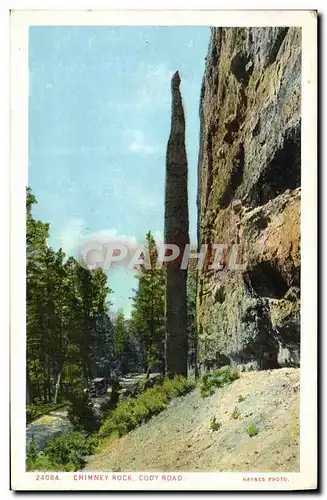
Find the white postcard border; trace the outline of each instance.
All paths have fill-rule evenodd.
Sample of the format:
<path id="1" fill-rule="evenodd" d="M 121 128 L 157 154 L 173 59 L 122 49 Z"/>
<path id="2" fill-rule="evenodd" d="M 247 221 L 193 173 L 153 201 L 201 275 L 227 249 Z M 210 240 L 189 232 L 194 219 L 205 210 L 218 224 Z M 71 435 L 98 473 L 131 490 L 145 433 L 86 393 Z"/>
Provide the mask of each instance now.
<path id="1" fill-rule="evenodd" d="M 11 12 L 10 125 L 11 237 L 10 262 L 11 300 L 10 320 L 11 325 L 11 459 L 12 489 L 17 490 L 181 490 L 287 490 L 316 488 L 317 481 L 317 259 L 317 92 L 317 13 L 313 11 L 147 11 L 92 10 L 21 11 Z M 302 166 L 301 265 L 301 395 L 300 426 L 301 432 L 300 473 L 175 473 L 182 476 L 182 481 L 143 482 L 139 477 L 150 472 L 131 473 L 136 481 L 120 481 L 112 480 L 113 473 L 96 471 L 92 474 L 111 476 L 111 480 L 74 480 L 74 475 L 84 473 L 58 473 L 60 480 L 36 480 L 37 473 L 25 471 L 25 351 L 26 333 L 25 248 L 26 244 L 25 189 L 27 182 L 28 152 L 28 28 L 34 25 L 185 25 L 231 26 L 302 26 L 302 141 L 301 162 Z M 286 480 L 273 481 L 268 478 L 286 477 Z"/>

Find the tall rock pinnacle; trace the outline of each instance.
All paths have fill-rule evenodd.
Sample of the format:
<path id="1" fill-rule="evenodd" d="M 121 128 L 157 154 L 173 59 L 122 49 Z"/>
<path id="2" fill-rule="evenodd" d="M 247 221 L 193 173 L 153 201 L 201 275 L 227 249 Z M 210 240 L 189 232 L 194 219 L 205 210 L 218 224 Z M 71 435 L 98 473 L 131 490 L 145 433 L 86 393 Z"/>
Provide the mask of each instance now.
<path id="1" fill-rule="evenodd" d="M 169 376 L 176 374 L 187 375 L 187 297 L 186 293 L 187 271 L 180 269 L 181 260 L 185 247 L 189 240 L 188 192 L 187 188 L 188 178 L 188 170 L 185 143 L 185 120 L 181 94 L 179 88 L 181 80 L 178 71 L 173 75 L 171 84 L 172 98 L 172 106 L 171 129 L 167 147 L 166 164 L 165 209 L 165 243 L 178 245 L 180 252 L 180 258 L 167 263 L 166 272 L 166 371 Z"/>

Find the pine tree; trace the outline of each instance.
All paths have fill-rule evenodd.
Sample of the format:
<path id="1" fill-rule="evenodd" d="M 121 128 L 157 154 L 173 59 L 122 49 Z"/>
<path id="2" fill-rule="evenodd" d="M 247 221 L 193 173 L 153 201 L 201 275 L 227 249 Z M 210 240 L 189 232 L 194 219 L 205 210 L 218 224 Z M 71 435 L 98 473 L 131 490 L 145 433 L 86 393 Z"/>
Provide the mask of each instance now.
<path id="1" fill-rule="evenodd" d="M 165 282 L 164 271 L 156 267 L 158 254 L 155 241 L 150 231 L 146 234 L 147 248 L 151 269 L 147 269 L 145 265 L 141 265 L 137 278 L 138 280 L 138 288 L 133 299 L 133 306 L 130 323 L 131 331 L 141 344 L 146 354 L 145 363 L 145 371 L 149 372 L 150 368 L 157 367 L 161 370 L 163 369 L 164 355 L 164 298 Z"/>
<path id="2" fill-rule="evenodd" d="M 124 315 L 123 310 L 120 309 L 117 314 L 115 324 L 115 352 L 120 355 L 123 351 L 125 342 L 125 319 Z"/>
<path id="3" fill-rule="evenodd" d="M 90 272 L 83 269 L 73 257 L 67 259 L 62 250 L 55 251 L 47 245 L 50 225 L 34 219 L 31 207 L 37 202 L 30 189 L 27 190 L 27 324 L 26 402 L 38 405 L 52 401 L 57 402 L 61 395 L 61 388 L 66 386 L 66 392 L 77 391 L 83 387 L 83 380 L 97 374 L 99 358 L 103 367 L 113 354 L 113 327 L 107 314 L 108 306 L 107 296 L 111 291 L 107 285 L 107 276 L 101 268 Z M 110 369 L 107 365 L 107 372 L 110 373 Z"/>

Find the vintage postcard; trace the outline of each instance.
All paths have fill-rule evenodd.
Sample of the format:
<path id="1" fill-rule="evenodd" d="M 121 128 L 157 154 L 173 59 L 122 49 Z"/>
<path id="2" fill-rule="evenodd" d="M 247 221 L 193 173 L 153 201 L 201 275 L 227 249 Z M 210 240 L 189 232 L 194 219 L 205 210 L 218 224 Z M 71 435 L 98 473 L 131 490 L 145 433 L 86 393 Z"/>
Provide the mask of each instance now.
<path id="1" fill-rule="evenodd" d="M 11 485 L 13 490 L 199 490 L 300 490 L 317 488 L 317 453 L 316 196 L 317 12 L 311 11 L 11 11 L 10 69 L 11 103 Z"/>

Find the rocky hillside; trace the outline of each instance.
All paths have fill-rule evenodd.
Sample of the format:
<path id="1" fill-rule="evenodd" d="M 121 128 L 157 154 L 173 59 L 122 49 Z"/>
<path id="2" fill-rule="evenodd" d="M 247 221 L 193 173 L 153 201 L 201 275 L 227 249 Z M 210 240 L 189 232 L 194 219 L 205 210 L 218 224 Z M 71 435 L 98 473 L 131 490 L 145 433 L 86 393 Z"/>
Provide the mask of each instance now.
<path id="1" fill-rule="evenodd" d="M 87 470 L 116 471 L 213 471 L 290 472 L 299 470 L 299 427 L 298 422 L 299 400 L 299 369 L 291 368 L 241 373 L 240 378 L 229 385 L 219 388 L 211 397 L 201 398 L 198 388 L 185 396 L 174 399 L 164 411 L 123 437 L 103 444 L 100 451 L 88 459 Z"/>
<path id="2" fill-rule="evenodd" d="M 301 30 L 296 28 L 213 28 L 203 81 L 200 112 L 201 126 L 198 178 L 198 231 L 199 243 L 208 245 L 212 257 L 215 243 L 227 244 L 228 248 L 221 258 L 222 270 L 210 270 L 210 256 L 199 275 L 197 305 L 197 315 L 199 339 L 199 361 L 204 366 L 220 366 L 232 361 L 239 364 L 253 362 L 260 368 L 271 368 L 281 365 L 298 365 L 300 353 L 300 174 L 301 117 L 300 112 L 301 84 Z M 247 263 L 245 271 L 229 269 L 228 264 L 232 244 L 241 244 L 243 262 Z"/>

